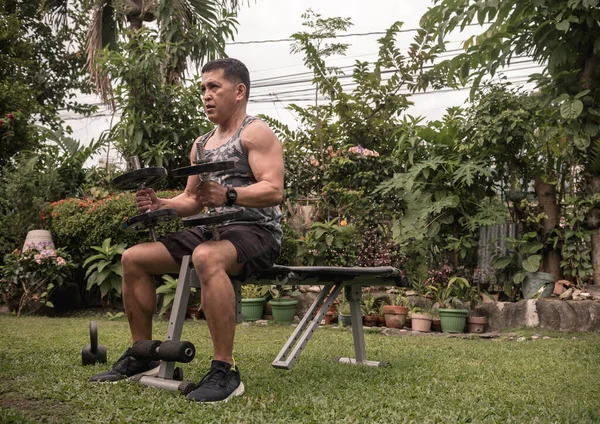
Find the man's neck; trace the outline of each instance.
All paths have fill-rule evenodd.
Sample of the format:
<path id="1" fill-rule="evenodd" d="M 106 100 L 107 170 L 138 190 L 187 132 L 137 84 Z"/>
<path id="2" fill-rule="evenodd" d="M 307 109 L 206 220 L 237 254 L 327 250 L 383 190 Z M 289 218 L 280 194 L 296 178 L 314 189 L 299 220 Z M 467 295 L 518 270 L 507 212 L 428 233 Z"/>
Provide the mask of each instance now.
<path id="1" fill-rule="evenodd" d="M 227 136 L 233 133 L 238 130 L 247 115 L 246 108 L 243 106 L 236 110 L 226 122 L 217 125 L 216 132 L 217 136 Z"/>

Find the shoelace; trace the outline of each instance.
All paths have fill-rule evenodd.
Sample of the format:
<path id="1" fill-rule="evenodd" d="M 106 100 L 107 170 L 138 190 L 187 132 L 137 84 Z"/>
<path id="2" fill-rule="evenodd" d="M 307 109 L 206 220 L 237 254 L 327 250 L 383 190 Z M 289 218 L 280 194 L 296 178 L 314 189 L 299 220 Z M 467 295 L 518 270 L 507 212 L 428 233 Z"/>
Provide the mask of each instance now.
<path id="1" fill-rule="evenodd" d="M 208 374 L 196 385 L 196 388 L 200 387 L 204 382 L 208 383 L 217 384 L 224 386 L 222 383 L 228 375 L 228 372 L 223 369 L 219 368 L 211 369 Z"/>

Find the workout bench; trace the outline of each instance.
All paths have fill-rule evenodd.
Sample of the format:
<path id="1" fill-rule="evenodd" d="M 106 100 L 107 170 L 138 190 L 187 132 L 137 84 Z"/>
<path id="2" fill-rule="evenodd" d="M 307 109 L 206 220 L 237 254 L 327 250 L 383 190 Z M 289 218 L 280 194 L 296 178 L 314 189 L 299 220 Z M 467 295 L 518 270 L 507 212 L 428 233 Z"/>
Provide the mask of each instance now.
<path id="1" fill-rule="evenodd" d="M 384 366 L 385 362 L 367 361 L 360 304 L 363 286 L 385 286 L 408 287 L 408 280 L 402 276 L 399 270 L 393 267 L 352 268 L 342 267 L 323 267 L 311 266 L 307 267 L 274 265 L 273 267 L 241 281 L 231 277 L 236 297 L 236 323 L 242 323 L 241 300 L 241 285 L 246 284 L 282 284 L 281 281 L 286 279 L 285 285 L 323 285 L 322 289 L 296 328 L 272 363 L 275 368 L 291 369 L 294 363 L 316 330 L 324 316 L 343 289 L 351 307 L 352 324 L 355 358 L 335 357 L 338 362 L 374 366 Z M 191 287 L 200 288 L 200 282 L 193 268 L 190 256 L 185 256 L 182 261 L 179 278 L 168 328 L 166 340 L 180 341 Z M 172 368 L 175 363 L 169 363 Z"/>

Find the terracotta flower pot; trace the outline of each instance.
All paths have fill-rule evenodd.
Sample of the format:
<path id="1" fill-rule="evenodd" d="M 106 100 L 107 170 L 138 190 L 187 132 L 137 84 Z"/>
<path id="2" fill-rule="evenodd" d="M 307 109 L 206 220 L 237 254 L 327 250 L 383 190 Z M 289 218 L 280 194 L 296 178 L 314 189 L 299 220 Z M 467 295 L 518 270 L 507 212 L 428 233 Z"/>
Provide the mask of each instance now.
<path id="1" fill-rule="evenodd" d="M 422 332 L 431 332 L 432 317 L 427 314 L 415 314 L 413 313 L 411 318 L 412 330 Z"/>
<path id="2" fill-rule="evenodd" d="M 364 321 L 364 325 L 370 327 L 377 326 L 378 322 L 378 317 L 376 316 L 365 316 L 363 317 Z"/>
<path id="3" fill-rule="evenodd" d="M 487 317 L 481 316 L 469 316 L 467 319 L 467 327 L 469 333 L 481 333 L 485 332 L 485 327 L 487 324 Z"/>
<path id="4" fill-rule="evenodd" d="M 388 305 L 384 305 L 383 310 L 385 319 L 385 323 L 386 327 L 391 328 L 402 328 L 405 326 L 408 309 L 407 307 L 402 306 Z"/>

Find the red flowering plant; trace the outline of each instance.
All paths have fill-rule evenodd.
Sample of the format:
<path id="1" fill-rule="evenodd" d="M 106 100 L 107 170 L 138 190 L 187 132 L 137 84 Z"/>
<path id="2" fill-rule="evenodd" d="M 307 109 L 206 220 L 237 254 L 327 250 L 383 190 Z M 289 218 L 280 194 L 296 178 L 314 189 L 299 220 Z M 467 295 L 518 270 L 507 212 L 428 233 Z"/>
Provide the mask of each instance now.
<path id="1" fill-rule="evenodd" d="M 53 291 L 64 284 L 70 276 L 70 270 L 76 266 L 72 261 L 70 255 L 62 249 L 55 249 L 52 244 L 42 242 L 35 244 L 28 244 L 22 251 L 18 249 L 4 256 L 4 265 L 0 267 L 0 290 L 3 299 L 12 310 L 16 310 L 18 317 L 23 311 L 34 312 L 43 306 L 53 307 L 51 300 Z"/>

